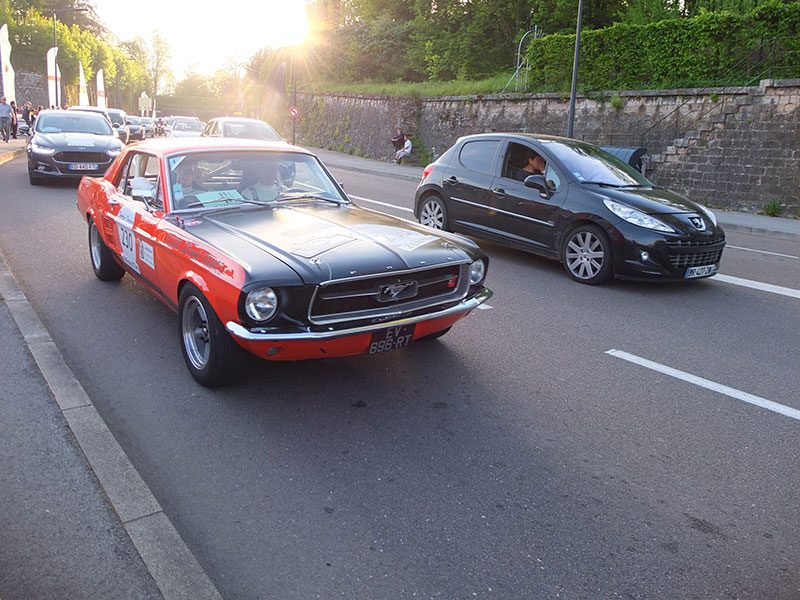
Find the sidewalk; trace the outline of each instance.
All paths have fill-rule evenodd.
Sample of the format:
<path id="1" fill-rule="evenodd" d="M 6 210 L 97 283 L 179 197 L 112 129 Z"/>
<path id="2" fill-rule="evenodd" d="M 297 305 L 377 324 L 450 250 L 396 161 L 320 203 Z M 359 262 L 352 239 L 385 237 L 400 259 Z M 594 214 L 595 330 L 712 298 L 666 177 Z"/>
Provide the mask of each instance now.
<path id="1" fill-rule="evenodd" d="M 719 223 L 728 231 L 736 231 L 794 240 L 800 240 L 800 219 L 784 218 L 714 209 Z M 321 158 L 326 165 L 347 170 L 378 175 L 387 175 L 401 179 L 417 182 L 421 179 L 423 168 L 418 166 L 397 165 L 392 163 L 358 157 L 333 151 L 315 148 L 309 148 Z"/>
<path id="2" fill-rule="evenodd" d="M 0 252 L 0 446 L 0 599 L 5 600 L 94 599 L 111 598 L 122 600 L 220 600 L 220 596 L 102 420 L 23 293 Z"/>

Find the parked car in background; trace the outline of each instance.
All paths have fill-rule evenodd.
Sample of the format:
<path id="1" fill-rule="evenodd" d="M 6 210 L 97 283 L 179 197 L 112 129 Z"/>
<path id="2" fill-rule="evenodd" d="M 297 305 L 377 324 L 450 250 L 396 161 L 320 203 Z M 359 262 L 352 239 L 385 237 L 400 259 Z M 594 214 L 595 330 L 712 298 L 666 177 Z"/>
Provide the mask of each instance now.
<path id="1" fill-rule="evenodd" d="M 165 118 L 165 134 L 169 135 L 172 130 L 173 130 L 175 125 L 179 123 L 190 124 L 194 127 L 195 125 L 200 123 L 200 119 L 198 117 L 188 116 L 177 116 L 173 115 Z"/>
<path id="2" fill-rule="evenodd" d="M 203 130 L 203 124 L 199 121 L 178 121 L 173 124 L 172 130 L 167 133 L 167 137 L 172 137 L 176 138 L 183 137 L 201 137 Z"/>
<path id="3" fill-rule="evenodd" d="M 126 118 L 126 122 L 129 132 L 129 141 L 143 141 L 146 137 L 145 127 L 140 117 L 129 115 Z"/>
<path id="4" fill-rule="evenodd" d="M 269 141 L 282 141 L 281 136 L 275 131 L 273 127 L 264 121 L 256 119 L 233 117 L 219 117 L 210 120 L 206 126 L 202 134 L 205 137 L 229 137 L 247 139 L 257 139 Z"/>
<path id="5" fill-rule="evenodd" d="M 151 117 L 140 117 L 141 124 L 144 128 L 145 132 L 145 137 L 148 138 L 154 137 L 155 133 L 155 119 Z"/>
<path id="6" fill-rule="evenodd" d="M 150 140 L 128 147 L 102 178 L 83 178 L 78 190 L 77 208 L 88 226 L 89 255 L 95 275 L 103 281 L 118 280 L 128 272 L 176 311 L 182 355 L 191 375 L 202 385 L 217 386 L 235 379 L 244 363 L 241 354 L 244 349 L 266 360 L 289 361 L 371 354 L 407 347 L 411 342 L 438 338 L 492 295 L 484 285 L 489 260 L 473 241 L 354 205 L 317 157 L 305 150 L 284 143 L 200 138 L 196 139 Z M 295 173 L 288 180 L 280 173 Z"/>
<path id="7" fill-rule="evenodd" d="M 36 120 L 33 132 L 27 144 L 27 162 L 30 185 L 37 185 L 56 179 L 76 179 L 87 175 L 102 175 L 120 153 L 124 146 L 107 119 L 96 112 L 45 110 L 40 113 Z"/>
<path id="8" fill-rule="evenodd" d="M 465 136 L 431 165 L 427 166 L 416 191 L 414 213 L 420 222 L 432 228 L 473 234 L 561 261 L 569 275 L 578 282 L 595 285 L 614 277 L 629 279 L 682 280 L 714 276 L 717 272 L 726 237 L 710 210 L 674 192 L 656 186 L 637 170 L 596 146 L 576 140 L 532 134 L 500 133 Z M 543 167 L 541 174 L 522 170 L 529 160 Z"/>
<path id="9" fill-rule="evenodd" d="M 127 124 L 127 114 L 121 109 L 108 108 L 108 112 L 112 122 L 112 126 L 116 128 L 119 132 L 119 136 L 122 141 L 127 144 L 131 141 L 130 130 L 129 126 Z"/>

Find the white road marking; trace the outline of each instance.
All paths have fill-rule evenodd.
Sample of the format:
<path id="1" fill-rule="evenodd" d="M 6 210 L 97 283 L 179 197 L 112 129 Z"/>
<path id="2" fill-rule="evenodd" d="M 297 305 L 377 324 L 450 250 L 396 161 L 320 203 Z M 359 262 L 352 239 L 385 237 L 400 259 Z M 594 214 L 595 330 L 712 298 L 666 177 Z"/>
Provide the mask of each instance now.
<path id="1" fill-rule="evenodd" d="M 613 349 L 605 352 L 605 353 L 650 369 L 713 391 L 794 419 L 800 421 L 800 410 L 789 407 L 703 378 L 651 361 L 623 351 Z"/>
<path id="2" fill-rule="evenodd" d="M 754 289 L 767 292 L 790 297 L 800 299 L 800 290 L 774 285 L 746 279 L 719 274 L 712 277 L 713 280 Z"/>
<path id="3" fill-rule="evenodd" d="M 726 244 L 725 248 L 729 248 L 753 252 L 776 256 L 796 259 L 800 259 L 800 257 L 792 255 L 785 254 L 755 249 L 750 248 L 742 247 Z"/>
<path id="4" fill-rule="evenodd" d="M 394 209 L 403 211 L 408 212 L 413 214 L 413 210 L 409 208 L 404 207 L 378 201 L 354 195 L 348 194 L 352 198 L 356 200 L 367 202 L 387 207 Z"/>

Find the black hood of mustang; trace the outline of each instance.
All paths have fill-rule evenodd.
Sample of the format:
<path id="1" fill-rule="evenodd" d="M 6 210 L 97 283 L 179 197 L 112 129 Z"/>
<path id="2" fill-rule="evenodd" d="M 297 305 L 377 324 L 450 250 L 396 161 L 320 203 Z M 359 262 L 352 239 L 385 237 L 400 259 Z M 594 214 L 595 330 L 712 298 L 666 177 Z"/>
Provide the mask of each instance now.
<path id="1" fill-rule="evenodd" d="M 96 135 L 85 133 L 39 133 L 37 132 L 34 139 L 39 144 L 55 148 L 59 151 L 100 152 L 105 152 L 110 149 L 119 150 L 120 146 L 118 139 L 113 134 L 105 135 Z"/>
<path id="2" fill-rule="evenodd" d="M 288 205 L 272 208 L 245 208 L 209 213 L 185 219 L 185 230 L 241 262 L 249 272 L 251 281 L 268 280 L 275 275 L 275 258 L 289 267 L 306 283 L 315 284 L 330 280 L 428 267 L 462 261 L 470 261 L 484 255 L 471 240 L 433 230 L 416 224 L 352 205 L 337 206 L 326 203 Z"/>
<path id="3" fill-rule="evenodd" d="M 651 215 L 689 213 L 704 214 L 699 205 L 672 191 L 660 188 L 620 188 L 591 186 L 596 191 L 605 196 Z"/>

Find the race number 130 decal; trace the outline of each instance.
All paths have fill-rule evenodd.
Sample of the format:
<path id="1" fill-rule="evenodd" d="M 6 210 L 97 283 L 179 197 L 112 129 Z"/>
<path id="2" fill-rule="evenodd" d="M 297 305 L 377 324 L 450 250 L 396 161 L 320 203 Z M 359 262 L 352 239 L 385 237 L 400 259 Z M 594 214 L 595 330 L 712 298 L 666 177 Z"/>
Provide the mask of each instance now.
<path id="1" fill-rule="evenodd" d="M 122 253 L 122 258 L 125 263 L 137 273 L 141 273 L 137 260 L 136 242 L 133 230 L 135 215 L 135 211 L 131 208 L 127 206 L 123 206 L 118 214 L 116 218 L 118 234 Z"/>

